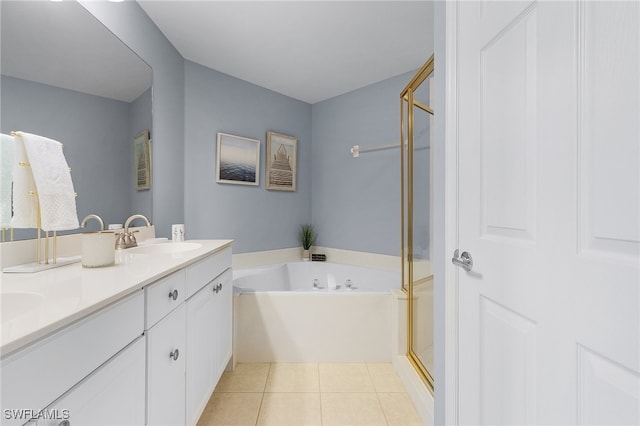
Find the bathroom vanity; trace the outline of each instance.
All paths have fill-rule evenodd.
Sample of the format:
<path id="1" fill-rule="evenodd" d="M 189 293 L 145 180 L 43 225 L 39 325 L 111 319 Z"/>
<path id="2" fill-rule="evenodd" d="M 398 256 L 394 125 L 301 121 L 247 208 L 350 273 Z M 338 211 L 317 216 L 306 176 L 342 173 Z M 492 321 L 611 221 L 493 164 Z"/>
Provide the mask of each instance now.
<path id="1" fill-rule="evenodd" d="M 232 313 L 231 240 L 205 240 L 194 242 L 161 244 L 118 251 L 114 267 L 90 269 L 74 264 L 34 274 L 2 274 L 1 353 L 0 361 L 2 425 L 89 425 L 195 424 L 232 355 Z"/>

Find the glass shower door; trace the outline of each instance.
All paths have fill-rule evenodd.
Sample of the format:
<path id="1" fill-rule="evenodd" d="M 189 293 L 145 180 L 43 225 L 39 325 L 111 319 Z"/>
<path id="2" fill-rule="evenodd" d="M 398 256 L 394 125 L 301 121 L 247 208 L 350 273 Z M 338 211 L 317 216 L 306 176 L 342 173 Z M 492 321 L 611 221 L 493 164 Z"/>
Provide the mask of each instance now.
<path id="1" fill-rule="evenodd" d="M 432 223 L 432 173 L 431 144 L 433 111 L 430 107 L 431 85 L 433 66 L 432 56 L 416 75 L 401 94 L 402 180 L 402 229 L 403 289 L 408 293 L 408 357 L 427 385 L 433 390 L 433 315 L 433 278 L 431 262 L 433 228 Z"/>

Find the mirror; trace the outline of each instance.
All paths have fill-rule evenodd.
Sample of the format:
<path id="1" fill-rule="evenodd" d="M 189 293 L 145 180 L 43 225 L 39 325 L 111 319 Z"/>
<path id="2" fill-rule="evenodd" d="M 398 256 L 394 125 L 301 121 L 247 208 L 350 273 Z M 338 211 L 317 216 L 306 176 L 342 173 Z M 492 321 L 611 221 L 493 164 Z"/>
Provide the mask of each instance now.
<path id="1" fill-rule="evenodd" d="M 52 138 L 62 142 L 77 196 L 77 210 L 79 220 L 92 213 L 100 215 L 106 223 L 123 223 L 131 214 L 141 213 L 152 219 L 152 189 L 136 190 L 133 137 L 146 129 L 152 139 L 152 69 L 78 2 L 22 1 L 2 1 L 0 5 L 1 29 L 0 131 L 6 134 L 19 130 Z M 15 229 L 14 239 L 36 238 L 36 229 Z M 97 229 L 94 221 L 86 229 Z"/>

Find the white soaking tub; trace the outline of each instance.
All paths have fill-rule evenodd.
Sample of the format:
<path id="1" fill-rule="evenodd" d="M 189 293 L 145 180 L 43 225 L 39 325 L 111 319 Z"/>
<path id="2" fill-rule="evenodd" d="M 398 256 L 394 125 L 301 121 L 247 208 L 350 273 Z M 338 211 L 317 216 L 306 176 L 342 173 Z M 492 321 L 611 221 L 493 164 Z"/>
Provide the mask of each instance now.
<path id="1" fill-rule="evenodd" d="M 234 270 L 235 304 L 235 357 L 238 362 L 390 362 L 392 357 L 391 318 L 391 288 L 400 288 L 400 273 L 396 272 L 324 262 L 293 262 L 249 269 Z"/>

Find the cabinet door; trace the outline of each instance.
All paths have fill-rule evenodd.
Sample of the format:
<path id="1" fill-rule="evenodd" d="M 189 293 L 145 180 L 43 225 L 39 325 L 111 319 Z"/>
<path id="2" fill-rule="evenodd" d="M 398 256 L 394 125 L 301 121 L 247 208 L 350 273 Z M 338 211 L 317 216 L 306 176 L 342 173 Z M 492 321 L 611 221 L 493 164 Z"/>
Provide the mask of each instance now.
<path id="1" fill-rule="evenodd" d="M 186 393 L 186 401 L 187 425 L 195 425 L 216 384 L 214 376 L 216 363 L 217 345 L 215 317 L 216 303 L 219 295 L 215 292 L 217 281 L 212 281 L 189 299 L 186 303 Z"/>
<path id="2" fill-rule="evenodd" d="M 145 413 L 144 407 L 145 399 L 145 339 L 141 336 L 105 364 L 82 381 L 50 406 L 42 412 L 56 419 L 41 420 L 36 421 L 38 425 L 57 425 L 64 420 L 68 420 L 70 426 L 81 425 L 126 425 L 137 426 L 144 423 Z"/>
<path id="3" fill-rule="evenodd" d="M 183 425 L 185 420 L 185 309 L 183 304 L 147 331 L 147 425 Z"/>
<path id="4" fill-rule="evenodd" d="M 213 282 L 217 285 L 221 286 L 221 290 L 217 293 L 215 310 L 216 314 L 215 320 L 218 344 L 217 345 L 217 351 L 215 373 L 215 381 L 217 382 L 223 373 L 232 355 L 233 315 L 233 296 L 232 273 L 230 268 Z"/>

